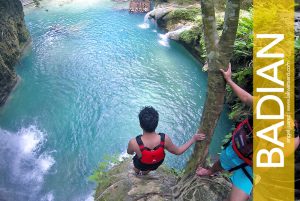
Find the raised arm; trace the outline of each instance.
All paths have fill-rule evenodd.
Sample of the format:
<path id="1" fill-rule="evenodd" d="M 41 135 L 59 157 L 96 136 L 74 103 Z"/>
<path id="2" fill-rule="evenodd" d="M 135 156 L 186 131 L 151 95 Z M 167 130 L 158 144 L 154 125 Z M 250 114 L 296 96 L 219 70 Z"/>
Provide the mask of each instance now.
<path id="1" fill-rule="evenodd" d="M 253 96 L 243 89 L 236 84 L 231 78 L 231 64 L 229 63 L 227 71 L 225 71 L 222 69 L 219 70 L 223 73 L 224 78 L 229 85 L 237 96 L 238 96 L 240 100 L 249 106 L 251 106 L 252 108 L 253 102 Z"/>
<path id="2" fill-rule="evenodd" d="M 197 141 L 200 141 L 205 139 L 205 134 L 195 134 L 189 141 L 182 145 L 183 146 L 178 147 L 175 145 L 173 143 L 171 139 L 168 135 L 166 135 L 165 144 L 165 148 L 171 153 L 176 155 L 180 155 L 186 151 L 191 145 Z"/>

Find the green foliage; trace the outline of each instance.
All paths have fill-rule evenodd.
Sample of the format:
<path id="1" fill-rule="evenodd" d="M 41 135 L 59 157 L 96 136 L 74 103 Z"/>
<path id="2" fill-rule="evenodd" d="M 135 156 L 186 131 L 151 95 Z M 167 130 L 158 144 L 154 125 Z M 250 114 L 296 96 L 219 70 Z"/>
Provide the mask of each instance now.
<path id="1" fill-rule="evenodd" d="M 299 38 L 295 40 L 295 46 L 296 50 L 300 50 L 300 37 L 297 37 Z M 298 53 L 299 53 L 299 52 L 298 51 Z"/>
<path id="2" fill-rule="evenodd" d="M 251 108 L 250 108 L 240 101 L 229 86 L 226 87 L 227 92 L 226 96 L 226 100 L 230 107 L 229 119 L 230 118 L 235 123 L 240 121 L 247 117 L 251 112 Z M 232 79 L 241 87 L 247 91 L 251 93 L 252 91 L 253 80 L 252 79 L 253 75 L 252 74 L 252 66 L 248 66 L 250 67 L 239 68 L 238 67 L 232 75 Z"/>
<path id="3" fill-rule="evenodd" d="M 242 17 L 239 21 L 239 25 L 237 31 L 236 40 L 234 46 L 234 52 L 232 60 L 237 64 L 244 64 L 244 65 L 252 61 L 253 51 L 253 18 L 252 11 L 250 11 L 250 17 Z"/>
<path id="4" fill-rule="evenodd" d="M 172 1 L 180 5 L 188 4 L 192 4 L 198 2 L 194 0 L 174 0 Z"/>
<path id="5" fill-rule="evenodd" d="M 253 89 L 252 71 L 253 71 L 252 65 L 253 49 L 253 14 L 251 9 L 249 17 L 244 17 L 240 18 L 238 27 L 237 32 L 233 56 L 231 62 L 233 67 L 232 72 L 233 70 L 232 78 L 238 85 L 247 91 L 251 93 Z M 252 112 L 251 108 L 250 108 L 240 101 L 229 86 L 227 86 L 226 102 L 227 102 L 230 108 L 229 118 L 235 123 L 239 122 L 248 116 Z"/>
<path id="6" fill-rule="evenodd" d="M 98 168 L 94 171 L 92 175 L 90 175 L 88 179 L 91 181 L 96 182 L 98 185 L 103 186 L 101 185 L 105 186 L 109 183 L 110 179 L 108 172 L 109 170 L 112 166 L 112 164 L 115 165 L 119 164 L 120 162 L 117 157 L 118 156 L 107 156 L 109 155 L 105 156 L 103 161 L 99 163 Z"/>
<path id="7" fill-rule="evenodd" d="M 201 15 L 197 15 L 194 19 L 196 24 L 192 29 L 182 32 L 179 37 L 179 40 L 189 47 L 194 48 L 194 51 L 196 51 L 196 54 L 199 55 L 199 59 L 202 61 L 205 61 L 206 57 L 205 43 L 204 38 L 204 34 L 202 30 L 202 19 Z"/>
<path id="8" fill-rule="evenodd" d="M 251 75 L 252 77 L 252 68 L 248 67 L 246 68 L 244 68 L 238 71 L 232 75 L 234 79 L 235 78 L 237 81 L 237 83 L 242 84 L 245 80 L 246 79 L 250 77 Z"/>
<path id="9" fill-rule="evenodd" d="M 200 8 L 197 8 L 193 7 L 195 8 L 190 8 L 188 9 L 184 8 L 176 9 L 167 14 L 168 19 L 175 21 L 183 20 L 192 21 L 196 20 L 198 15 L 200 15 Z"/>
<path id="10" fill-rule="evenodd" d="M 200 57 L 202 58 L 206 58 L 207 55 L 205 46 L 204 33 L 202 33 L 200 38 L 199 45 L 199 52 L 201 53 Z"/>
<path id="11" fill-rule="evenodd" d="M 300 37 L 298 37 L 295 41 L 295 63 L 299 65 L 300 63 Z"/>
<path id="12" fill-rule="evenodd" d="M 231 132 L 226 135 L 225 136 L 223 140 L 222 141 L 223 145 L 228 142 L 231 138 L 232 136 L 232 132 Z M 232 131 L 234 128 L 233 126 Z M 223 146 L 223 148 L 224 148 L 224 147 Z"/>
<path id="13" fill-rule="evenodd" d="M 184 173 L 184 169 L 180 170 L 172 168 L 171 168 L 164 166 L 163 165 L 163 170 L 172 175 L 176 175 L 174 176 L 179 177 L 183 175 Z"/>
<path id="14" fill-rule="evenodd" d="M 166 3 L 175 3 L 181 5 L 189 5 L 197 3 L 199 3 L 199 1 L 195 0 L 155 0 L 155 2 L 156 4 L 168 2 Z"/>
<path id="15" fill-rule="evenodd" d="M 182 42 L 183 41 L 188 44 L 192 45 L 196 45 L 197 41 L 199 41 L 201 34 L 201 30 L 200 29 L 195 27 L 196 28 L 193 28 L 189 30 L 185 31 L 181 33 L 179 38 Z"/>

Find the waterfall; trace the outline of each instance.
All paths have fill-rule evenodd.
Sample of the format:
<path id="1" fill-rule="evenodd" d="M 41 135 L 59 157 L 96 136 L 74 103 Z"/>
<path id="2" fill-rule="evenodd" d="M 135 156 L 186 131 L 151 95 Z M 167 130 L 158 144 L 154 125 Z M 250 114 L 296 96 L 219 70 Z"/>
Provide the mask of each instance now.
<path id="1" fill-rule="evenodd" d="M 180 35 L 182 32 L 190 30 L 193 27 L 191 26 L 183 26 L 181 27 L 176 29 L 176 30 L 168 32 L 169 33 L 163 34 L 159 34 L 160 39 L 159 42 L 162 46 L 169 47 L 169 39 L 175 40 L 179 40 Z"/>
<path id="2" fill-rule="evenodd" d="M 165 34 L 159 34 L 159 36 L 160 40 L 158 41 L 162 46 L 169 47 L 169 40 L 170 32 L 169 32 Z"/>
<path id="3" fill-rule="evenodd" d="M 37 196 L 39 195 L 45 177 L 55 162 L 54 158 L 47 151 L 43 150 L 43 146 L 46 141 L 45 136 L 46 138 L 46 134 L 33 125 L 26 128 L 21 128 L 18 132 L 14 133 L 4 130 L 0 128 L 0 139 L 1 137 L 0 146 L 0 170 L 4 184 L 1 181 L 0 188 L 0 201 L 2 196 L 9 197 L 13 200 L 38 200 Z M 51 192 L 45 193 L 45 200 L 51 200 L 52 195 Z M 14 188 L 12 186 L 19 189 L 18 192 L 14 192 Z"/>
<path id="4" fill-rule="evenodd" d="M 152 11 L 151 11 L 147 13 L 144 18 L 144 22 L 138 26 L 143 29 L 148 29 L 150 27 L 149 18 Z"/>

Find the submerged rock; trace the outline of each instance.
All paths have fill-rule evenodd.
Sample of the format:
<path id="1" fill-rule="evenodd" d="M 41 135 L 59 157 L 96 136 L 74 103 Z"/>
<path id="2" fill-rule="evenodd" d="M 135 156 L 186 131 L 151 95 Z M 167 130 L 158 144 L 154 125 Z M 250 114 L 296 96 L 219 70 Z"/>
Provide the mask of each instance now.
<path id="1" fill-rule="evenodd" d="M 23 8 L 21 2 L 18 0 L 0 0 L 0 37 L 0 106 L 4 104 L 10 92 L 13 88 L 17 82 L 17 76 L 15 71 L 14 66 L 17 62 L 24 48 L 28 42 L 30 37 L 25 25 L 24 18 Z"/>
<path id="2" fill-rule="evenodd" d="M 162 201 L 175 200 L 182 201 L 180 200 L 199 201 L 219 201 L 224 199 L 227 197 L 230 190 L 230 185 L 228 181 L 222 177 L 206 178 L 200 178 L 194 175 L 187 178 L 179 180 L 175 173 L 163 166 L 159 167 L 156 171 L 152 172 L 148 175 L 142 176 L 137 176 L 132 169 L 132 164 L 130 160 L 126 160 L 111 169 L 108 173 L 108 181 L 102 183 L 102 185 L 98 185 L 94 198 L 97 201 L 119 201 L 117 200 L 131 201 L 135 200 L 140 201 Z"/>

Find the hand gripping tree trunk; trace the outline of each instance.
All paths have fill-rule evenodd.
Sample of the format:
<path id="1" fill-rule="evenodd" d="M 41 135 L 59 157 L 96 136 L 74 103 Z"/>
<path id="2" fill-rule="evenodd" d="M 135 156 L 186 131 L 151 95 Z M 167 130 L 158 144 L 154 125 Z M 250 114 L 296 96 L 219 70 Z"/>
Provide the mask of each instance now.
<path id="1" fill-rule="evenodd" d="M 186 176 L 194 173 L 198 165 L 204 165 L 208 153 L 208 149 L 216 126 L 224 104 L 225 88 L 226 83 L 219 69 L 225 69 L 230 61 L 233 51 L 239 17 L 240 4 L 240 0 L 227 0 L 225 14 L 224 24 L 221 37 L 218 36 L 216 25 L 214 4 L 214 0 L 201 0 L 201 5 L 203 25 L 208 63 L 208 86 L 206 99 L 198 133 L 202 132 L 207 135 L 206 140 L 201 142 L 197 142 L 192 155 L 186 167 Z"/>

